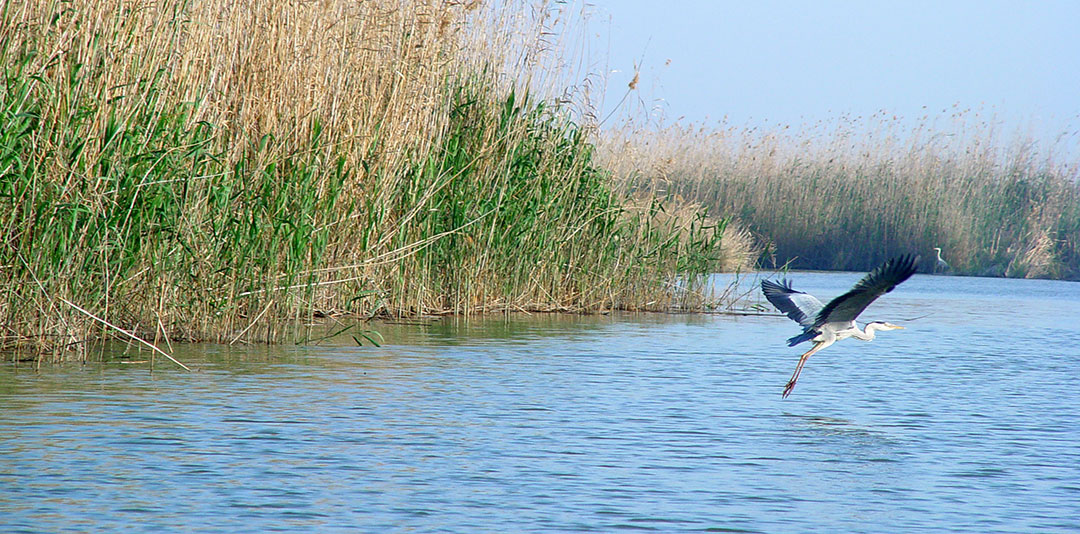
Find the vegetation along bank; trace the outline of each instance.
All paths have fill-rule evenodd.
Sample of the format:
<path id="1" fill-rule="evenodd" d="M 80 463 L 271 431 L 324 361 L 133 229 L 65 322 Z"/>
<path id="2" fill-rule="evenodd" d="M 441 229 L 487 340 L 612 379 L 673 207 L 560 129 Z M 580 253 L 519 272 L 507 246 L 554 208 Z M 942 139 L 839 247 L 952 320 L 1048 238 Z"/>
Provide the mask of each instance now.
<path id="1" fill-rule="evenodd" d="M 500 10 L 470 2 L 294 2 L 225 0 L 144 2 L 11 0 L 0 7 L 0 61 L 4 78 L 0 94 L 0 348 L 59 354 L 93 339 L 128 332 L 150 340 L 273 341 L 288 340 L 321 315 L 405 315 L 530 310 L 664 309 L 703 305 L 692 275 L 718 269 L 726 223 L 693 210 L 674 218 L 660 201 L 627 202 L 597 159 L 577 102 L 563 94 L 562 65 L 549 39 L 559 13 L 524 2 L 504 2 Z"/>
<path id="2" fill-rule="evenodd" d="M 592 115 L 591 77 L 578 74 L 572 43 L 579 12 L 540 2 L 419 2 L 390 0 L 301 2 L 207 0 L 150 2 L 10 0 L 0 10 L 0 352 L 63 356 L 92 340 L 129 333 L 150 341 L 264 342 L 301 338 L 307 325 L 322 318 L 499 312 L 700 309 L 716 305 L 701 285 L 704 273 L 788 262 L 795 267 L 866 270 L 891 255 L 940 247 L 957 273 L 1076 278 L 1080 272 L 1080 205 L 1075 166 L 976 133 L 943 145 L 930 127 L 894 133 L 882 118 L 870 128 L 842 124 L 797 132 L 718 127 L 610 128 L 602 133 Z"/>

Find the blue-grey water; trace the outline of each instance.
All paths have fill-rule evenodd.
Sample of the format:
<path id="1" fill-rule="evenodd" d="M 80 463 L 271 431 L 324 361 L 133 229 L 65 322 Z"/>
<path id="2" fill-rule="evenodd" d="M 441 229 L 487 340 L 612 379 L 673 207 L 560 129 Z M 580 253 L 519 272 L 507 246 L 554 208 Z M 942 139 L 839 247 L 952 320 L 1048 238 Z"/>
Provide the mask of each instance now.
<path id="1" fill-rule="evenodd" d="M 643 315 L 511 317 L 379 327 L 386 338 L 384 347 L 359 346 L 348 336 L 316 344 L 267 347 L 179 346 L 175 355 L 199 370 L 190 374 L 159 360 L 151 371 L 148 353 L 113 346 L 104 363 L 0 366 L 0 532 L 308 531 L 313 532 L 522 532 L 648 530 L 664 532 L 1077 532 L 1080 523 L 1080 283 L 918 276 L 876 302 L 862 317 L 906 324 L 907 330 L 880 333 L 872 344 L 849 339 L 811 357 L 791 398 L 779 395 L 804 347 L 788 348 L 783 341 L 799 328 L 783 316 Z M 794 284 L 826 300 L 846 290 L 860 274 L 793 273 Z"/>

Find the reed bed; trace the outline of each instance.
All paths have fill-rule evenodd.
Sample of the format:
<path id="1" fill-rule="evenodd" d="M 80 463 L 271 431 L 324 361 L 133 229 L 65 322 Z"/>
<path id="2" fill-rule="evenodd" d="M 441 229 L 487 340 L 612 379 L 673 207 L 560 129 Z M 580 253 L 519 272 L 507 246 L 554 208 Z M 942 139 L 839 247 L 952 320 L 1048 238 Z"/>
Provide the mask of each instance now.
<path id="1" fill-rule="evenodd" d="M 661 201 L 628 202 L 596 160 L 587 118 L 588 83 L 573 87 L 566 81 L 578 64 L 563 58 L 564 43 L 550 41 L 558 25 L 571 25 L 576 15 L 545 4 L 391 0 L 302 2 L 206 0 L 113 1 L 10 0 L 0 7 L 0 320 L 0 349 L 30 350 L 59 357 L 93 339 L 122 334 L 147 340 L 278 341 L 301 337 L 305 327 L 320 317 L 429 314 L 529 310 L 663 309 L 706 304 L 695 281 L 716 267 L 725 222 L 692 215 L 671 218 Z"/>
<path id="2" fill-rule="evenodd" d="M 1003 135 L 996 121 L 972 110 L 948 109 L 935 116 L 929 114 L 914 124 L 884 113 L 869 117 L 845 117 L 800 128 L 672 125 L 664 128 L 638 128 L 632 124 L 607 133 L 600 146 L 601 164 L 613 169 L 624 190 L 656 193 L 698 202 L 748 228 L 764 245 L 763 265 L 818 269 L 867 270 L 892 256 L 907 252 L 922 253 L 924 270 L 935 269 L 935 247 L 941 247 L 953 274 L 1080 279 L 1080 166 L 1075 148 L 1063 158 L 1052 150 L 1076 142 L 1076 134 L 1063 135 L 1060 143 L 1048 148 L 1021 136 Z"/>

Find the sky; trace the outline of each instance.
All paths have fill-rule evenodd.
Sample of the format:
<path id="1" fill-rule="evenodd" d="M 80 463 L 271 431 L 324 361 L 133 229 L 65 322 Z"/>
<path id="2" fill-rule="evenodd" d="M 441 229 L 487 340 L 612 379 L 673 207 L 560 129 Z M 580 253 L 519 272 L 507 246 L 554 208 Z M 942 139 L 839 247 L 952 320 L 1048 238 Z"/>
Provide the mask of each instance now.
<path id="1" fill-rule="evenodd" d="M 832 118 L 845 113 L 855 117 L 884 111 L 907 119 L 958 108 L 980 110 L 1008 128 L 1028 131 L 1040 138 L 1073 132 L 1080 123 L 1080 1 L 1004 2 L 1000 1 L 872 2 L 840 1 L 744 1 L 676 0 L 665 2 L 638 0 L 588 0 L 591 31 L 607 61 L 608 83 L 602 116 L 607 116 L 625 92 L 637 64 L 640 71 L 638 90 L 629 100 L 669 121 L 708 123 L 726 118 L 729 124 L 797 124 Z M 615 115 L 635 107 L 624 103 Z"/>

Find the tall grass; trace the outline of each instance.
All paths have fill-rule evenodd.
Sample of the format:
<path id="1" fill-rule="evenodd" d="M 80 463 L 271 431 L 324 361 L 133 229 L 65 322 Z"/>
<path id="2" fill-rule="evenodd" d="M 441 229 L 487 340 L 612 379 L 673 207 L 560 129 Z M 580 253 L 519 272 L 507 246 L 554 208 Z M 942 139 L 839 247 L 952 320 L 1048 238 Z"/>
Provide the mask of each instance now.
<path id="1" fill-rule="evenodd" d="M 1003 136 L 995 121 L 975 112 L 953 109 L 915 124 L 884 114 L 866 118 L 847 117 L 802 128 L 741 128 L 722 124 L 714 128 L 677 125 L 649 132 L 630 127 L 610 134 L 604 139 L 601 162 L 615 170 L 626 190 L 656 191 L 702 203 L 748 227 L 772 251 L 763 263 L 787 263 L 800 268 L 866 270 L 899 253 L 921 252 L 925 269 L 934 268 L 935 247 L 940 247 L 953 273 L 1021 277 L 1080 278 L 1080 164 L 1075 153 L 1065 159 L 1025 138 Z"/>
<path id="2" fill-rule="evenodd" d="M 565 65 L 548 33 L 562 15 L 545 4 L 396 1 L 344 2 L 208 1 L 8 1 L 0 10 L 0 349 L 29 347 L 56 353 L 110 333 L 105 322 L 156 340 L 273 341 L 296 335 L 315 317 L 342 314 L 470 313 L 500 310 L 656 309 L 702 303 L 685 281 L 714 268 L 725 224 L 702 217 L 664 217 L 661 203 L 628 206 L 594 156 L 584 111 L 567 101 Z"/>

